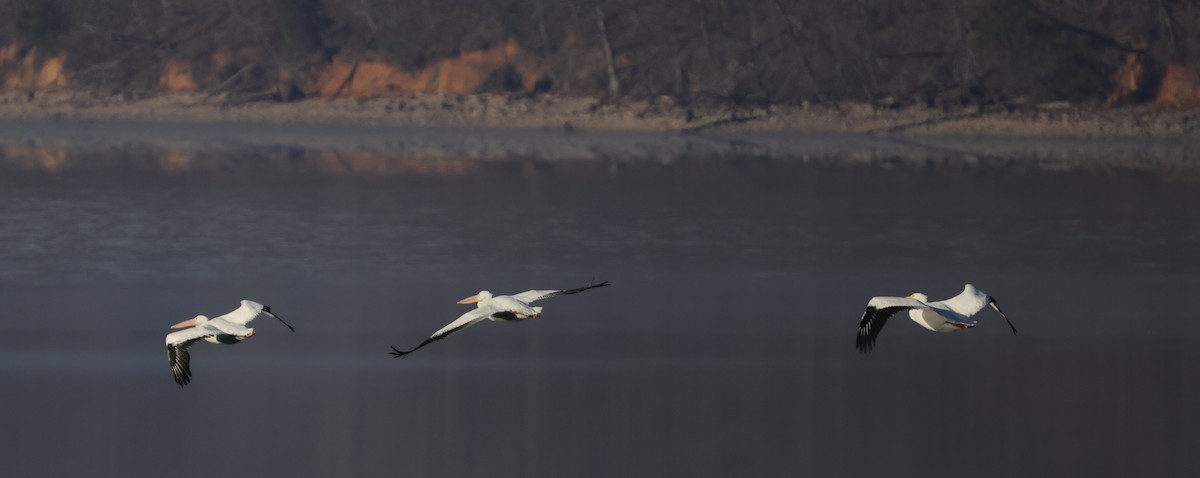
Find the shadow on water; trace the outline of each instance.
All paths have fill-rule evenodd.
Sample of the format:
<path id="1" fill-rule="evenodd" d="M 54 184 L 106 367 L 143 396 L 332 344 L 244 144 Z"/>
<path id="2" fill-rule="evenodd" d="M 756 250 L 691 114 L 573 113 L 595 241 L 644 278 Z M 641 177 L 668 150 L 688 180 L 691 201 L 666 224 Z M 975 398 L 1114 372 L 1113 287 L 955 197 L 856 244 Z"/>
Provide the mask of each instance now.
<path id="1" fill-rule="evenodd" d="M 1199 358 L 1200 327 L 1180 309 L 1200 286 L 1200 193 L 1191 143 L 897 139 L 872 137 L 685 136 L 203 125 L 0 124 L 0 320 L 7 332 L 0 339 L 0 474 L 7 476 L 281 475 L 550 476 L 1181 476 L 1196 468 L 1198 385 L 1187 367 Z M 871 355 L 858 354 L 851 344 L 861 310 L 872 295 L 925 292 L 935 299 L 956 294 L 966 281 L 997 296 L 1022 333 L 1013 338 L 997 314 L 983 313 L 980 326 L 966 333 L 939 336 L 896 317 Z M 268 303 L 299 330 L 257 321 L 254 340 L 234 348 L 200 344 L 193 351 L 194 383 L 182 392 L 171 381 L 161 344 L 168 325 L 196 314 L 223 314 L 244 297 Z M 595 277 L 615 286 L 546 302 L 544 318 L 519 324 L 482 324 L 400 361 L 387 357 L 388 345 L 411 346 L 464 311 L 453 302 L 484 288 L 499 292 L 580 286 Z"/>

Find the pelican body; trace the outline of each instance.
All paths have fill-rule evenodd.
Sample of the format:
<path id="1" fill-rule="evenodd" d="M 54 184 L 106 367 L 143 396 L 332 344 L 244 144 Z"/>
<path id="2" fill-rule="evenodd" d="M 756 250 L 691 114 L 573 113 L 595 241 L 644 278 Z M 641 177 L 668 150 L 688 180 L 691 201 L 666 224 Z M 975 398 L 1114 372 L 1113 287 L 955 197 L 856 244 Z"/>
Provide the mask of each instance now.
<path id="1" fill-rule="evenodd" d="M 609 286 L 608 281 L 580 288 L 563 290 L 531 290 L 510 296 L 506 295 L 495 296 L 485 289 L 474 295 L 458 301 L 458 304 L 476 304 L 476 309 L 466 313 L 437 331 L 414 348 L 406 351 L 402 351 L 393 346 L 391 354 L 395 357 L 402 357 L 453 333 L 485 320 L 508 322 L 520 321 L 540 317 L 543 307 L 529 305 L 533 302 L 560 295 L 570 295 L 594 288 Z"/>
<path id="2" fill-rule="evenodd" d="M 528 302 L 519 299 L 513 296 L 494 296 L 488 291 L 484 290 L 473 296 L 460 300 L 457 304 L 476 304 L 477 310 L 481 309 L 497 311 L 487 316 L 488 320 L 512 322 L 540 317 L 543 308 L 539 306 L 530 306 L 528 303 L 538 299 L 525 298 Z M 529 291 L 533 292 L 564 292 L 562 291 Z"/>
<path id="3" fill-rule="evenodd" d="M 876 339 L 889 317 L 901 311 L 907 311 L 909 318 L 926 329 L 937 332 L 951 332 L 975 327 L 978 322 L 970 318 L 990 305 L 994 309 L 1006 320 L 1015 336 L 1017 332 L 1012 323 L 999 307 L 995 299 L 970 284 L 966 284 L 962 293 L 952 298 L 940 301 L 930 302 L 924 293 L 914 293 L 906 297 L 892 297 L 882 296 L 872 298 L 860 322 L 855 348 L 864 353 L 872 351 Z"/>
<path id="4" fill-rule="evenodd" d="M 183 329 L 166 335 L 166 342 L 168 357 L 176 383 L 183 387 L 191 381 L 189 347 L 201 340 L 215 344 L 230 345 L 239 343 L 253 336 L 255 330 L 245 326 L 261 314 L 270 316 L 278 320 L 294 332 L 294 328 L 275 315 L 268 306 L 249 300 L 242 300 L 239 308 L 222 316 L 211 318 L 201 315 L 171 326 L 172 329 Z"/>

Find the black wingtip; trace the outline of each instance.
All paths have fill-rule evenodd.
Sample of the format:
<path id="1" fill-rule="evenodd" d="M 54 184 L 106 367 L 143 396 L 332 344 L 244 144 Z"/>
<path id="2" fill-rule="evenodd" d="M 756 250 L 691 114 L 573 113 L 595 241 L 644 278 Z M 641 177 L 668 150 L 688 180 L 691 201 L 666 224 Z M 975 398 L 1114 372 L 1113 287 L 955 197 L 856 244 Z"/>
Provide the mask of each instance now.
<path id="1" fill-rule="evenodd" d="M 997 301 L 993 298 L 989 296 L 988 298 L 988 302 L 1006 321 L 1010 327 L 1014 336 L 1018 335 L 1017 330 L 1011 320 L 1007 316 L 999 307 Z"/>
<path id="2" fill-rule="evenodd" d="M 186 351 L 187 342 L 182 346 L 177 346 L 170 344 L 166 345 L 168 356 L 168 361 L 172 369 L 173 380 L 179 385 L 182 390 L 191 380 L 191 372 L 188 364 L 189 358 Z M 193 341 L 200 339 L 194 339 Z"/>
<path id="3" fill-rule="evenodd" d="M 181 374 L 174 377 L 177 384 L 182 388 L 189 384 L 191 380 L 191 376 L 190 371 Z"/>
<path id="4" fill-rule="evenodd" d="M 295 328 L 288 323 L 284 321 L 280 318 L 276 316 L 276 317 L 281 323 L 287 327 L 294 333 L 296 332 Z"/>
<path id="5" fill-rule="evenodd" d="M 444 334 L 433 337 L 427 338 L 417 346 L 407 351 L 402 351 L 391 345 L 392 352 L 388 352 L 395 358 L 404 357 L 429 344 L 444 337 L 455 330 L 463 328 L 461 326 L 451 330 Z"/>
<path id="6" fill-rule="evenodd" d="M 562 290 L 552 293 L 548 296 L 563 295 L 570 295 L 575 294 L 592 289 L 600 287 L 604 287 L 612 285 L 607 280 L 600 283 L 595 283 L 594 278 L 588 286 L 572 289 Z"/>
<path id="7" fill-rule="evenodd" d="M 889 318 L 901 310 L 905 307 L 885 307 L 881 309 L 868 305 L 859 323 L 858 332 L 856 339 L 856 348 L 863 353 L 870 353 L 873 349 L 877 341 L 879 334 L 886 324 Z"/>
<path id="8" fill-rule="evenodd" d="M 860 334 L 856 339 L 856 349 L 861 353 L 866 354 L 871 353 L 874 345 L 872 342 Z"/>

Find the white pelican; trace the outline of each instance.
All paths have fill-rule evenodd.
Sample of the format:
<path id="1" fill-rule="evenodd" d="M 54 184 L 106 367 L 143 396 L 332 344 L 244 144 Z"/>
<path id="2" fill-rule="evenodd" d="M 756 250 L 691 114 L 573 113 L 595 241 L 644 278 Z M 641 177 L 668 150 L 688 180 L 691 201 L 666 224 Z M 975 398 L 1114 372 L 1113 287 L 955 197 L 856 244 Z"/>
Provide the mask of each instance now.
<path id="1" fill-rule="evenodd" d="M 171 326 L 172 329 L 185 329 L 166 335 L 166 343 L 169 361 L 176 382 L 182 387 L 189 383 L 191 379 L 189 347 L 201 339 L 217 344 L 236 344 L 254 335 L 254 329 L 244 326 L 261 314 L 274 317 L 294 332 L 294 328 L 272 312 L 268 306 L 249 300 L 242 300 L 239 308 L 224 315 L 212 319 L 199 315 L 192 319 Z"/>
<path id="2" fill-rule="evenodd" d="M 955 297 L 941 301 L 929 302 L 925 294 L 915 293 L 903 298 L 880 296 L 871 299 L 860 322 L 856 343 L 857 349 L 862 352 L 870 352 L 874 345 L 876 339 L 889 317 L 903 310 L 907 310 L 911 319 L 920 325 L 932 331 L 941 332 L 950 332 L 974 327 L 977 323 L 971 317 L 989 305 L 1003 316 L 1016 336 L 1017 331 L 1011 322 L 998 306 L 995 299 L 970 284 L 966 284 L 963 292 Z"/>
<path id="3" fill-rule="evenodd" d="M 458 304 L 478 303 L 476 309 L 466 313 L 433 334 L 415 347 L 407 351 L 402 351 L 393 346 L 390 354 L 396 357 L 402 357 L 417 350 L 428 344 L 441 339 L 453 333 L 486 319 L 510 322 L 540 317 L 543 307 L 530 307 L 530 303 L 556 296 L 574 294 L 591 289 L 610 285 L 608 281 L 580 288 L 564 290 L 532 290 L 509 296 L 494 296 L 488 291 L 484 290 L 473 296 L 460 300 Z"/>

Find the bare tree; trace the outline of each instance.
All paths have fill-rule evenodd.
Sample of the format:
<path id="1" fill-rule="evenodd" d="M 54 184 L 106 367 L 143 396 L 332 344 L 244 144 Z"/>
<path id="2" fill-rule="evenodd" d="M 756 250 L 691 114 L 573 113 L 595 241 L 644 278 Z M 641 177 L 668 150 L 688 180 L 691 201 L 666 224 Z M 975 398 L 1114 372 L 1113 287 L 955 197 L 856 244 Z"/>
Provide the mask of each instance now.
<path id="1" fill-rule="evenodd" d="M 606 63 L 608 79 L 607 90 L 609 97 L 616 98 L 620 92 L 620 85 L 616 75 L 615 67 L 612 48 L 608 38 L 608 33 L 606 28 L 602 6 L 598 4 L 595 8 L 596 21 L 599 33 L 600 42 Z"/>

